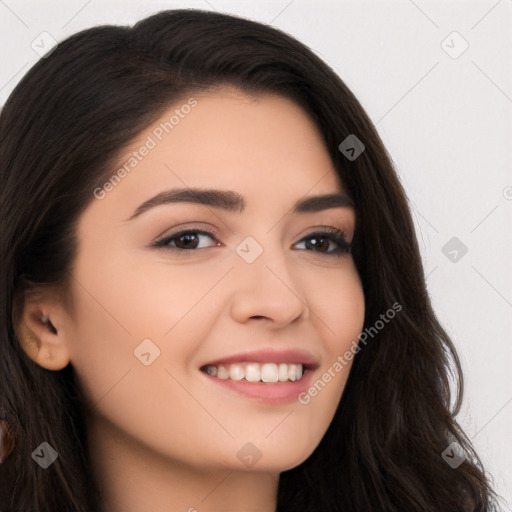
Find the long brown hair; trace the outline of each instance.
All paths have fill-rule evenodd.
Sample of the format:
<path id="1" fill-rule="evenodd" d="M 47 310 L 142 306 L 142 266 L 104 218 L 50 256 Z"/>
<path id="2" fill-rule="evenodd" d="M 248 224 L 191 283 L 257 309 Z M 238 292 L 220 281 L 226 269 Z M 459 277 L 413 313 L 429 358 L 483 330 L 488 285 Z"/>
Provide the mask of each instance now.
<path id="1" fill-rule="evenodd" d="M 26 74 L 9 97 L 0 116 L 0 216 L 2 224 L 0 306 L 0 416 L 8 420 L 17 435 L 14 452 L 1 467 L 2 511 L 102 511 L 100 489 L 89 469 L 87 442 L 84 430 L 87 408 L 71 365 L 60 371 L 49 371 L 34 363 L 23 351 L 14 331 L 13 312 L 19 293 L 39 285 L 59 286 L 65 294 L 70 268 L 76 253 L 75 227 L 80 214 L 93 198 L 93 190 L 109 178 L 121 151 L 172 104 L 190 94 L 230 83 L 250 95 L 272 92 L 292 99 L 310 115 L 320 131 L 340 179 L 355 202 L 357 221 L 353 245 L 353 256 L 365 293 L 365 329 L 370 327 L 396 302 L 403 309 L 357 353 L 335 417 L 320 444 L 306 461 L 280 475 L 277 511 L 422 511 L 494 511 L 495 498 L 476 452 L 454 418 L 462 402 L 462 372 L 454 346 L 436 318 L 428 296 L 418 245 L 405 194 L 376 129 L 351 91 L 333 70 L 304 45 L 275 28 L 231 15 L 195 10 L 174 10 L 157 13 L 132 27 L 100 26 L 70 36 Z M 31 460 L 31 453 L 44 439 L 57 449 L 59 457 L 49 469 L 43 471 Z M 340 153 L 339 144 L 353 134 L 366 146 L 364 152 L 353 160 Z M 458 442 L 467 459 L 454 470 L 441 455 L 452 442 Z M 450 392 L 450 378 L 457 384 L 455 398 Z"/>

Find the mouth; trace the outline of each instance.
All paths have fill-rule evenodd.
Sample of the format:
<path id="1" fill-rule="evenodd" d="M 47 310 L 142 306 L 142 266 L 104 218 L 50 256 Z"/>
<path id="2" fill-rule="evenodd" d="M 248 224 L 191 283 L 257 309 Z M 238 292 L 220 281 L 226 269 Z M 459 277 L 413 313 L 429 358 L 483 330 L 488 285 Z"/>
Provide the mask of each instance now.
<path id="1" fill-rule="evenodd" d="M 307 352 L 294 350 L 281 351 L 267 350 L 242 354 L 207 363 L 198 369 L 212 382 L 219 384 L 223 389 L 256 399 L 262 402 L 274 404 L 289 403 L 297 400 L 299 394 L 307 389 L 312 378 L 314 372 L 319 366 L 317 359 Z"/>
<path id="2" fill-rule="evenodd" d="M 243 381 L 254 383 L 269 383 L 294 382 L 301 379 L 305 372 L 311 369 L 311 365 L 291 363 L 275 363 L 242 362 L 222 365 L 206 365 L 200 368 L 200 370 L 212 376 L 222 380 Z"/>

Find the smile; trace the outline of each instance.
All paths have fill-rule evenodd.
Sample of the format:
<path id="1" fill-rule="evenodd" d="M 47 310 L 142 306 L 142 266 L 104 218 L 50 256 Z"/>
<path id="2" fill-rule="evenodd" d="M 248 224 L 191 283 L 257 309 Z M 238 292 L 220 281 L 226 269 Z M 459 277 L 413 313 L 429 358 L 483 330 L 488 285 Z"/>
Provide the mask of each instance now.
<path id="1" fill-rule="evenodd" d="M 311 352 L 294 348 L 276 350 L 272 348 L 267 348 L 234 354 L 203 362 L 199 367 L 200 372 L 209 382 L 218 386 L 229 394 L 233 394 L 271 405 L 288 404 L 295 402 L 299 394 L 308 388 L 317 368 L 319 368 L 319 359 Z"/>
<path id="2" fill-rule="evenodd" d="M 213 376 L 223 380 L 228 380 L 239 381 L 271 383 L 286 382 L 293 382 L 301 379 L 304 369 L 303 364 L 289 363 L 269 363 L 246 362 L 242 363 L 235 363 L 227 365 L 217 365 L 219 366 L 208 365 L 201 368 L 201 370 Z"/>

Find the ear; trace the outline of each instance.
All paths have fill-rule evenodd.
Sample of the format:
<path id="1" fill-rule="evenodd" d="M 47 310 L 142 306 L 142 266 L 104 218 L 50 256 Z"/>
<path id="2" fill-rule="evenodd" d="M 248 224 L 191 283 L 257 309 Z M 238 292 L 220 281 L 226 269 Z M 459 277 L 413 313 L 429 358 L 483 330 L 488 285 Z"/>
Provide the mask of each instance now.
<path id="1" fill-rule="evenodd" d="M 16 298 L 14 313 L 14 326 L 17 337 L 25 353 L 36 363 L 49 370 L 60 370 L 66 367 L 70 362 L 69 351 L 66 341 L 64 322 L 66 314 L 62 305 L 53 300 L 49 292 L 43 292 L 25 291 Z"/>

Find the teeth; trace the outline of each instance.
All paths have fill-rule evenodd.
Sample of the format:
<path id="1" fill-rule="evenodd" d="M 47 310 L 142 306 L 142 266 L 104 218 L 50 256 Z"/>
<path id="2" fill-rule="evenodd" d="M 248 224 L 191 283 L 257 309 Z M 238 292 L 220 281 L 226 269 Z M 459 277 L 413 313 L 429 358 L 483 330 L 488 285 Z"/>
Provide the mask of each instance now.
<path id="1" fill-rule="evenodd" d="M 278 382 L 278 368 L 276 364 L 271 363 L 267 363 L 262 365 L 261 374 L 261 380 L 264 382 Z"/>
<path id="2" fill-rule="evenodd" d="M 288 365 L 285 363 L 281 363 L 280 365 L 279 363 L 278 374 L 278 380 L 281 382 L 286 382 L 288 379 Z"/>
<path id="3" fill-rule="evenodd" d="M 294 381 L 299 380 L 303 374 L 303 364 L 283 363 L 278 364 L 274 363 L 265 363 L 263 364 L 251 362 L 252 363 L 236 363 L 231 365 L 207 366 L 204 371 L 209 374 L 223 380 L 230 380 L 239 381 L 244 379 L 249 382 L 261 382 L 270 383 Z"/>
<path id="4" fill-rule="evenodd" d="M 245 373 L 245 379 L 250 382 L 257 382 L 261 380 L 261 374 L 260 365 L 257 363 L 251 363 L 246 366 Z"/>
<path id="5" fill-rule="evenodd" d="M 229 374 L 225 367 L 221 366 L 220 365 L 217 369 L 217 377 L 221 379 L 226 380 L 229 378 Z"/>
<path id="6" fill-rule="evenodd" d="M 229 378 L 232 380 L 238 381 L 243 379 L 244 377 L 244 371 L 240 365 L 238 365 L 234 364 L 230 366 L 229 373 Z"/>

